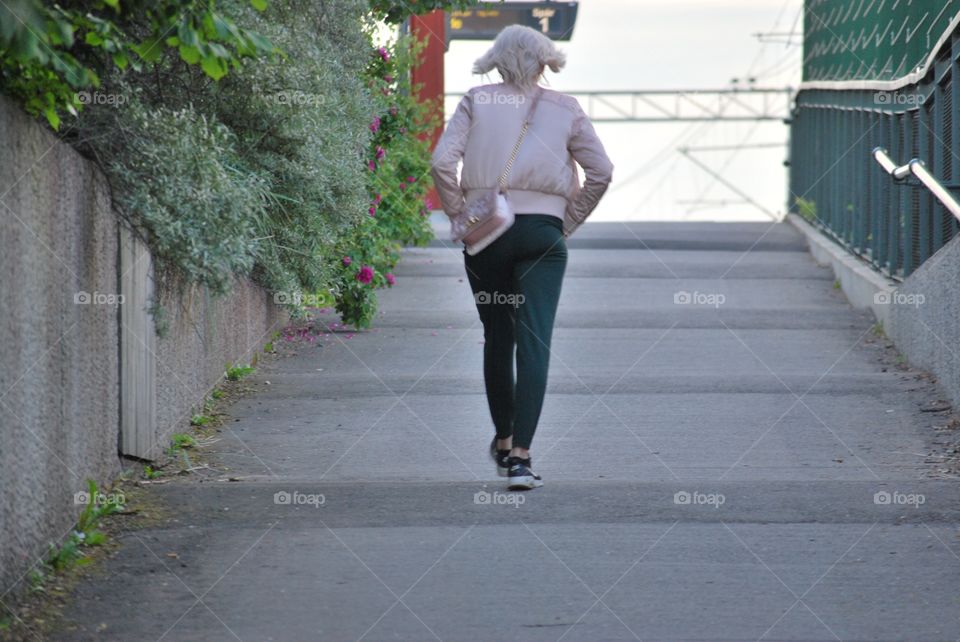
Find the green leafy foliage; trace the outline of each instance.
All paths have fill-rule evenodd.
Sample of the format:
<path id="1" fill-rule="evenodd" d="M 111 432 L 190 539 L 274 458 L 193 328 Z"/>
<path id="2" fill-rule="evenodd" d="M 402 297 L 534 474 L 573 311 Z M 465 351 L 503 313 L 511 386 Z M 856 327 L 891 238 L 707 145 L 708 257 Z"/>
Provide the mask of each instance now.
<path id="1" fill-rule="evenodd" d="M 367 152 L 367 164 L 369 199 L 366 217 L 341 239 L 331 268 L 338 276 L 332 288 L 336 298 L 336 309 L 344 322 L 362 328 L 370 326 L 377 309 L 374 289 L 393 286 L 394 280 L 391 270 L 397 265 L 402 245 L 425 245 L 433 236 L 429 222 L 430 204 L 424 199 L 430 187 L 430 150 L 424 136 L 438 124 L 432 106 L 419 103 L 415 97 L 417 88 L 410 83 L 410 72 L 422 50 L 408 35 L 374 51 L 365 70 L 366 81 L 375 99 L 375 113 L 368 127 L 372 133 Z"/>
<path id="2" fill-rule="evenodd" d="M 188 106 L 177 110 L 147 107 L 130 88 L 131 102 L 123 108 L 110 110 L 108 122 L 96 128 L 119 134 L 106 167 L 114 188 L 116 206 L 131 216 L 145 233 L 162 267 L 176 267 L 191 281 L 204 283 L 217 293 L 228 290 L 234 274 L 250 274 L 259 248 L 258 231 L 270 197 L 266 178 L 246 166 L 240 155 L 237 138 L 229 128 Z"/>
<path id="3" fill-rule="evenodd" d="M 101 75 L 109 71 L 143 70 L 160 62 L 169 51 L 177 52 L 185 62 L 200 66 L 207 75 L 215 80 L 224 76 L 230 68 L 239 68 L 243 58 L 278 53 L 273 44 L 258 33 L 241 28 L 216 10 L 214 2 L 195 0 L 167 0 L 151 1 L 89 0 L 62 5 L 33 0 L 8 0 L 0 4 L 0 85 L 4 92 L 21 100 L 28 113 L 43 114 L 54 129 L 59 129 L 64 112 L 74 115 L 83 108 L 88 90 L 101 86 Z"/>
<path id="4" fill-rule="evenodd" d="M 284 60 L 266 60 L 226 79 L 203 95 L 204 106 L 237 133 L 247 166 L 268 179 L 273 197 L 268 204 L 268 215 L 259 221 L 256 235 L 263 240 L 258 250 L 256 277 L 274 292 L 307 293 L 329 288 L 332 277 L 326 268 L 337 240 L 362 218 L 366 208 L 367 188 L 361 160 L 370 138 L 367 128 L 373 105 L 362 76 L 371 48 L 369 34 L 364 31 L 365 0 L 339 0 L 335 10 L 322 4 L 307 6 L 292 0 L 272 2 L 264 13 L 251 10 L 242 2 L 223 4 L 239 21 L 265 34 L 288 54 Z M 197 100 L 197 94 L 185 94 L 180 100 Z"/>
<path id="5" fill-rule="evenodd" d="M 377 17 L 389 23 L 396 24 L 402 22 L 412 15 L 421 15 L 437 9 L 449 10 L 454 9 L 463 9 L 477 5 L 476 0 L 371 0 L 370 7 Z M 503 0 L 496 1 L 483 4 L 497 4 Z"/>
<path id="6" fill-rule="evenodd" d="M 99 500 L 101 495 L 94 480 L 88 480 L 87 502 L 78 519 L 76 527 L 59 547 L 51 542 L 44 566 L 47 572 L 60 571 L 74 566 L 87 564 L 90 560 L 83 548 L 102 545 L 106 540 L 105 534 L 97 528 L 103 517 L 125 510 L 123 505 L 116 495 L 106 496 L 104 501 Z M 45 574 L 42 568 L 38 573 L 39 582 Z"/>
<path id="7" fill-rule="evenodd" d="M 231 381 L 237 381 L 251 374 L 255 371 L 255 368 L 248 366 L 241 366 L 243 365 L 233 366 L 228 363 L 225 370 L 226 378 Z"/>
<path id="8" fill-rule="evenodd" d="M 394 285 L 393 271 L 403 246 L 425 244 L 432 236 L 425 197 L 430 187 L 428 134 L 438 123 L 433 111 L 418 103 L 409 75 L 420 51 L 410 36 L 396 36 L 379 48 L 382 23 L 438 7 L 474 5 L 471 0 L 449 3 L 346 0 L 316 2 L 227 0 L 87 1 L 60 7 L 35 0 L 14 0 L 0 9 L 0 91 L 17 98 L 31 113 L 44 114 L 55 129 L 70 115 L 64 138 L 100 165 L 111 183 L 115 207 L 148 244 L 159 265 L 157 298 L 149 304 L 159 334 L 167 327 L 164 303 L 179 287 L 198 283 L 216 294 L 228 291 L 235 277 L 248 275 L 293 303 L 311 293 L 314 304 L 335 306 L 344 322 L 360 328 L 370 326 L 377 308 L 376 290 Z M 14 12 L 32 28 L 10 27 Z"/>
<path id="9" fill-rule="evenodd" d="M 208 415 L 200 414 L 196 414 L 191 417 L 190 424 L 196 427 L 201 427 L 213 421 L 215 419 Z"/>
<path id="10" fill-rule="evenodd" d="M 815 223 L 819 220 L 817 214 L 817 204 L 812 200 L 797 196 L 795 199 L 795 203 L 798 213 L 802 218 L 811 223 Z"/>

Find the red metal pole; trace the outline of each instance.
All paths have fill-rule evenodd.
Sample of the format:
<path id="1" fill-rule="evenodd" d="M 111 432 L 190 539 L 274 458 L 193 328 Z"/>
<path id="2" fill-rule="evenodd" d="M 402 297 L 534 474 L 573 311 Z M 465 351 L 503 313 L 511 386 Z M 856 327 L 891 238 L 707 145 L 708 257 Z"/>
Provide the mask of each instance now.
<path id="1" fill-rule="evenodd" d="M 443 130 L 444 58 L 446 47 L 445 30 L 446 24 L 445 13 L 441 10 L 436 10 L 421 16 L 411 16 L 410 21 L 410 32 L 420 42 L 427 42 L 421 53 L 420 63 L 412 71 L 412 81 L 415 88 L 419 85 L 415 92 L 419 102 L 429 104 L 431 111 L 438 116 L 438 125 L 426 135 L 430 142 L 430 148 L 433 149 Z M 427 197 L 434 208 L 440 208 L 439 199 L 434 189 L 431 189 Z"/>

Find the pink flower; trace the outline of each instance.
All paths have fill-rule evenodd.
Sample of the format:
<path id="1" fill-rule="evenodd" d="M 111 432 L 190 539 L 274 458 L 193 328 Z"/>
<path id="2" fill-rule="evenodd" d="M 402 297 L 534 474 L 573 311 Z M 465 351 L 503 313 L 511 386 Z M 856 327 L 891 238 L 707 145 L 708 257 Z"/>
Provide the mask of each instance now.
<path id="1" fill-rule="evenodd" d="M 396 281 L 396 280 L 395 276 L 391 273 L 387 272 L 385 275 L 386 280 L 390 286 L 394 285 Z"/>
<path id="2" fill-rule="evenodd" d="M 376 170 L 376 166 L 375 162 L 372 160 L 368 162 L 368 170 L 372 172 Z"/>
<path id="3" fill-rule="evenodd" d="M 432 201 L 428 198 L 426 198 L 424 202 L 424 206 L 427 210 L 431 210 L 433 209 L 433 205 Z"/>
<path id="4" fill-rule="evenodd" d="M 351 265 L 352 261 L 352 259 L 348 256 L 344 256 L 342 259 L 342 263 L 344 267 L 347 267 Z"/>
<path id="5" fill-rule="evenodd" d="M 401 191 L 405 191 L 406 187 L 407 189 L 407 185 L 406 183 L 402 183 L 398 186 Z"/>
<path id="6" fill-rule="evenodd" d="M 416 182 L 416 178 L 413 176 L 408 176 L 406 180 L 407 180 L 408 183 L 412 183 Z"/>
<path id="7" fill-rule="evenodd" d="M 378 192 L 375 196 L 374 201 L 373 201 L 375 205 L 379 205 L 379 204 L 382 200 L 382 195 Z"/>
<path id="8" fill-rule="evenodd" d="M 356 276 L 356 280 L 364 284 L 368 284 L 372 281 L 374 274 L 374 270 L 369 266 L 362 266 Z"/>
<path id="9" fill-rule="evenodd" d="M 385 157 L 386 153 L 384 149 L 382 147 L 378 146 L 375 153 L 375 157 L 377 160 L 381 160 Z"/>
<path id="10" fill-rule="evenodd" d="M 385 48 L 380 46 L 377 50 L 377 52 L 384 62 L 388 62 L 390 58 L 389 54 Z"/>
<path id="11" fill-rule="evenodd" d="M 376 213 L 376 208 L 375 206 L 371 206 L 368 210 L 369 216 L 374 217 Z"/>
<path id="12" fill-rule="evenodd" d="M 376 133 L 379 129 L 381 124 L 381 120 L 379 117 L 375 117 L 369 126 L 370 132 Z"/>

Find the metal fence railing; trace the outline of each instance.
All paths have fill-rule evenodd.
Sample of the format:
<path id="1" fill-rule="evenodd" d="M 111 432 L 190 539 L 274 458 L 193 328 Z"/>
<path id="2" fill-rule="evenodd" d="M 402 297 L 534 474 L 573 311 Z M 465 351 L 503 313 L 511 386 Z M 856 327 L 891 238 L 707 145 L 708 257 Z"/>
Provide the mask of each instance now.
<path id="1" fill-rule="evenodd" d="M 939 45 L 925 74 L 915 82 L 901 86 L 896 83 L 810 83 L 797 94 L 791 119 L 790 180 L 790 209 L 889 276 L 902 280 L 959 232 L 958 219 L 920 181 L 910 177 L 895 182 L 873 159 L 873 149 L 882 148 L 899 163 L 921 158 L 926 169 L 950 192 L 960 186 L 960 33 L 955 32 Z"/>

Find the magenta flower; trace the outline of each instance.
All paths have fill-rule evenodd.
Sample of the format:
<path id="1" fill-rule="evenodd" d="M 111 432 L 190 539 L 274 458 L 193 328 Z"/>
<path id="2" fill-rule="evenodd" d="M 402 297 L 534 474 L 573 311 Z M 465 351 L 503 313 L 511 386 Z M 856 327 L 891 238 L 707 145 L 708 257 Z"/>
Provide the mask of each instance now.
<path id="1" fill-rule="evenodd" d="M 381 120 L 379 117 L 375 117 L 369 126 L 370 132 L 376 133 L 379 129 L 381 124 Z"/>
<path id="2" fill-rule="evenodd" d="M 378 146 L 375 153 L 375 157 L 377 160 L 381 160 L 385 157 L 386 153 L 384 149 L 382 147 Z"/>
<path id="3" fill-rule="evenodd" d="M 398 186 L 401 191 L 405 191 L 406 187 L 407 189 L 407 185 L 406 183 L 402 183 Z"/>
<path id="4" fill-rule="evenodd" d="M 431 210 L 433 209 L 433 205 L 432 201 L 428 198 L 426 198 L 424 202 L 424 206 L 427 210 Z"/>
<path id="5" fill-rule="evenodd" d="M 368 162 L 368 170 L 372 172 L 376 170 L 376 166 L 375 162 L 372 160 Z"/>
<path id="6" fill-rule="evenodd" d="M 388 62 L 390 58 L 388 51 L 383 47 L 378 47 L 377 52 L 380 56 L 384 62 Z"/>
<path id="7" fill-rule="evenodd" d="M 374 200 L 374 204 L 377 205 L 382 201 L 382 195 L 378 192 L 375 196 Z"/>
<path id="8" fill-rule="evenodd" d="M 407 180 L 408 183 L 412 183 L 416 182 L 416 178 L 413 176 L 408 176 L 406 180 Z"/>
<path id="9" fill-rule="evenodd" d="M 369 216 L 374 217 L 376 213 L 376 208 L 375 206 L 371 206 L 368 210 Z"/>
<path id="10" fill-rule="evenodd" d="M 385 275 L 386 280 L 390 286 L 394 285 L 396 283 L 396 279 L 394 275 L 393 274 L 388 272 Z"/>
<path id="11" fill-rule="evenodd" d="M 374 270 L 369 266 L 362 266 L 356 276 L 356 280 L 364 284 L 368 284 L 372 281 L 374 274 Z"/>
<path id="12" fill-rule="evenodd" d="M 352 264 L 352 259 L 348 256 L 344 256 L 342 259 L 342 263 L 344 267 L 348 267 Z"/>

